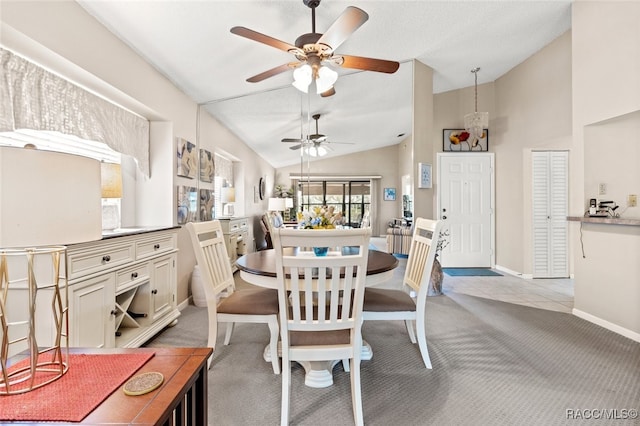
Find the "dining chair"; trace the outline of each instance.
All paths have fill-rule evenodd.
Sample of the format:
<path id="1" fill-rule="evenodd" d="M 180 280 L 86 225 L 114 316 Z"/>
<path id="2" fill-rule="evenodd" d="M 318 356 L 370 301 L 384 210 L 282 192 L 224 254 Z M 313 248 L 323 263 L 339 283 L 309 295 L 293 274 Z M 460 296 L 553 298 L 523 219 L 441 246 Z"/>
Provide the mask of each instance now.
<path id="1" fill-rule="evenodd" d="M 282 369 L 281 425 L 289 424 L 291 381 L 291 361 L 306 362 L 350 359 L 350 376 L 353 413 L 356 424 L 363 425 L 360 373 L 362 307 L 371 229 L 317 230 L 276 228 L 273 234 L 274 248 L 276 252 L 276 269 L 280 310 L 280 325 Z M 283 249 L 303 247 L 332 247 L 325 256 L 316 256 L 313 251 L 295 250 L 291 252 Z"/>
<path id="2" fill-rule="evenodd" d="M 404 320 L 411 342 L 416 344 L 416 336 L 424 364 L 429 370 L 433 367 L 428 353 L 425 329 L 425 310 L 430 277 L 436 253 L 436 247 L 443 222 L 421 218 L 417 218 L 414 224 L 412 240 L 401 290 L 386 289 L 370 287 L 365 290 L 363 309 L 363 317 L 365 321 L 378 320 Z"/>
<path id="3" fill-rule="evenodd" d="M 197 262 L 200 268 L 207 303 L 209 328 L 208 341 L 208 346 L 214 348 L 216 343 L 218 323 L 227 323 L 224 345 L 229 345 L 235 323 L 266 323 L 270 331 L 270 339 L 269 350 L 274 374 L 280 374 L 278 351 L 278 338 L 279 334 L 278 317 L 278 293 L 275 289 L 257 288 L 244 289 L 236 291 L 234 278 L 221 226 L 218 220 L 202 222 L 189 222 L 186 226 L 190 235 Z M 208 367 L 212 366 L 210 357 Z"/>

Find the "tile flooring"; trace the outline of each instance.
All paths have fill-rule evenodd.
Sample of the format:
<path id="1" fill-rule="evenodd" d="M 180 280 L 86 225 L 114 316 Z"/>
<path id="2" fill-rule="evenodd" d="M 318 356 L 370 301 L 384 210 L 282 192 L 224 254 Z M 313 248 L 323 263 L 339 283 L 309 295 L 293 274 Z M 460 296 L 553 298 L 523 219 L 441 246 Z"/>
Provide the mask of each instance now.
<path id="1" fill-rule="evenodd" d="M 443 293 L 459 293 L 533 307 L 560 312 L 572 313 L 574 296 L 572 279 L 525 279 L 498 271 L 502 276 L 451 276 L 444 274 Z M 386 242 L 384 237 L 373 237 L 370 242 L 379 250 L 386 251 Z"/>
<path id="2" fill-rule="evenodd" d="M 476 276 L 468 277 L 450 276 L 445 273 L 443 283 L 443 292 L 446 294 L 450 292 L 475 296 L 532 307 L 561 312 L 571 313 L 573 306 L 573 279 L 525 279 L 498 271 L 504 276 Z"/>

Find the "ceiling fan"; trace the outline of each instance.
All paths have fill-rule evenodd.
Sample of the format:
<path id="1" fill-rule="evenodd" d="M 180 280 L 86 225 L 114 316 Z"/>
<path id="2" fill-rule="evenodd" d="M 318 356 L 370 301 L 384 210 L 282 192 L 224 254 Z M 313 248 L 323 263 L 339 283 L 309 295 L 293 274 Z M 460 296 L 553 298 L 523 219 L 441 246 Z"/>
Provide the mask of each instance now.
<path id="1" fill-rule="evenodd" d="M 259 82 L 293 68 L 298 72 L 305 70 L 311 74 L 306 77 L 309 85 L 312 80 L 316 80 L 318 93 L 324 96 L 329 96 L 335 93 L 333 83 L 337 77 L 337 73 L 329 68 L 324 66 L 329 64 L 346 68 L 387 73 L 394 73 L 399 67 L 399 63 L 394 61 L 347 55 L 336 54 L 335 50 L 356 30 L 368 20 L 368 14 L 359 8 L 350 6 L 338 17 L 324 34 L 316 33 L 315 16 L 315 8 L 320 5 L 320 0 L 303 0 L 304 4 L 312 9 L 312 32 L 299 36 L 293 45 L 241 26 L 230 28 L 232 33 L 273 47 L 293 54 L 298 61 L 281 65 L 248 78 L 247 82 Z M 329 86 L 321 86 L 324 74 L 335 73 L 333 80 Z"/>
<path id="2" fill-rule="evenodd" d="M 290 143 L 297 143 L 299 144 L 290 147 L 291 150 L 295 150 L 299 149 L 304 145 L 309 145 L 309 153 L 313 156 L 321 156 L 327 154 L 320 149 L 321 144 L 354 144 L 349 142 L 334 142 L 327 140 L 327 136 L 323 134 L 319 134 L 318 125 L 318 121 L 321 116 L 320 114 L 315 114 L 311 117 L 315 120 L 316 132 L 317 133 L 308 135 L 307 139 L 293 138 L 283 138 L 281 142 Z"/>

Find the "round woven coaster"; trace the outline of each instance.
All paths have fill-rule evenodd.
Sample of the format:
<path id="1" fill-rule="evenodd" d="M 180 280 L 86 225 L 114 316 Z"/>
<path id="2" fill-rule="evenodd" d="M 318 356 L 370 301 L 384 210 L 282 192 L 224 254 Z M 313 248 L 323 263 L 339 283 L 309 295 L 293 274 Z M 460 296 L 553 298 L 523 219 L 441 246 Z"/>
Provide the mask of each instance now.
<path id="1" fill-rule="evenodd" d="M 162 374 L 158 372 L 147 372 L 135 376 L 128 380 L 123 387 L 123 390 L 126 395 L 142 395 L 152 391 L 159 387 L 162 383 L 164 378 Z"/>

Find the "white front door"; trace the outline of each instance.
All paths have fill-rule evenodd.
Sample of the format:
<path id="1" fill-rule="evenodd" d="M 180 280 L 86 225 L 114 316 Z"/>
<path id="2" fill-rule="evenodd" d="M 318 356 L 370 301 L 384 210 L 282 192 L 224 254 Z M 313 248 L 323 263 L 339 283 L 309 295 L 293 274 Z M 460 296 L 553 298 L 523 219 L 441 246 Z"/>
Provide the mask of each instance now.
<path id="1" fill-rule="evenodd" d="M 450 154 L 438 154 L 438 218 L 444 221 L 443 229 L 448 230 L 448 242 L 439 259 L 443 267 L 492 267 L 495 261 L 493 249 L 495 240 L 494 233 L 494 167 L 494 155 L 490 153 Z"/>

